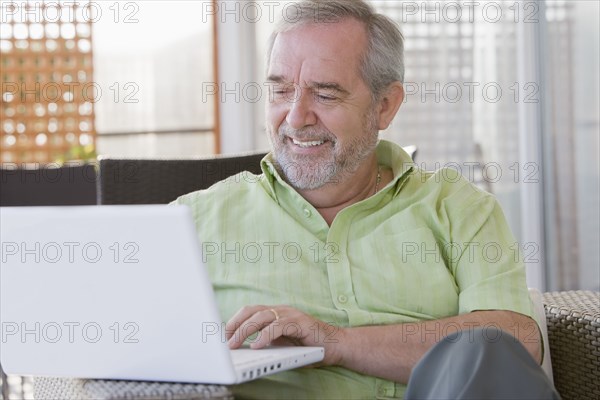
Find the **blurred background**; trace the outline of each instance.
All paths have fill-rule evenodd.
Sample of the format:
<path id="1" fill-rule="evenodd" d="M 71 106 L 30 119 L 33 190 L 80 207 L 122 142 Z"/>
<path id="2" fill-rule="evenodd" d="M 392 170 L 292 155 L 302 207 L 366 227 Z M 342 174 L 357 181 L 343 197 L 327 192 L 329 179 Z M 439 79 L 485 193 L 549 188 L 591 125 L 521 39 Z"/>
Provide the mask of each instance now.
<path id="1" fill-rule="evenodd" d="M 544 290 L 595 289 L 600 288 L 599 223 L 600 217 L 599 190 L 599 3 L 594 1 L 387 1 L 371 1 L 377 9 L 398 22 L 405 38 L 406 88 L 407 98 L 391 127 L 381 137 L 418 148 L 416 164 L 428 169 L 450 166 L 500 200 L 527 264 L 529 284 Z M 264 102 L 268 95 L 264 81 L 265 42 L 274 23 L 282 17 L 293 19 L 296 11 L 293 1 L 81 1 L 76 2 L 2 1 L 0 33 L 2 79 L 0 160 L 3 170 L 49 168 L 95 162 L 97 155 L 151 158 L 163 157 L 180 158 L 268 150 L 268 141 L 264 131 Z"/>

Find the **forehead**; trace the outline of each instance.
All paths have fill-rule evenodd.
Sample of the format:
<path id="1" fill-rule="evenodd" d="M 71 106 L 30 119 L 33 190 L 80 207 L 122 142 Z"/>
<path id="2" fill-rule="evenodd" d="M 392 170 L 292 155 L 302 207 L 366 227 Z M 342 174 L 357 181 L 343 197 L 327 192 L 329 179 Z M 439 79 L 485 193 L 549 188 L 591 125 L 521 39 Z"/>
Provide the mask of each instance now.
<path id="1" fill-rule="evenodd" d="M 299 82 L 308 78 L 314 80 L 355 80 L 359 73 L 360 62 L 367 47 L 367 37 L 365 25 L 357 20 L 349 18 L 335 23 L 311 24 L 306 24 L 277 35 L 272 50 L 269 67 L 269 75 L 283 76 L 287 81 Z"/>

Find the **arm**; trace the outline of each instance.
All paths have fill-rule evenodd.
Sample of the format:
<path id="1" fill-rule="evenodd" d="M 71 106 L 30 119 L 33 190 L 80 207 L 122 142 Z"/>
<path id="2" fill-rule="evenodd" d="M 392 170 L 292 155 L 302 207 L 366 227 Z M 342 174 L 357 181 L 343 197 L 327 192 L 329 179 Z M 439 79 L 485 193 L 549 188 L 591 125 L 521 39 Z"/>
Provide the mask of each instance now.
<path id="1" fill-rule="evenodd" d="M 539 364 L 541 360 L 541 349 L 537 324 L 527 316 L 509 311 L 478 311 L 439 320 L 386 326 L 374 326 L 351 328 L 342 331 L 342 339 L 338 344 L 341 349 L 340 356 L 340 365 L 359 372 L 403 383 L 407 383 L 413 368 L 429 349 L 446 336 L 459 330 L 468 335 L 473 334 L 473 329 L 480 327 L 493 326 L 516 336 Z"/>
<path id="2" fill-rule="evenodd" d="M 322 365 L 338 365 L 365 374 L 404 383 L 408 382 L 412 369 L 428 350 L 444 337 L 459 330 L 466 334 L 472 334 L 472 330 L 479 327 L 493 326 L 517 337 L 539 364 L 541 357 L 541 348 L 538 329 L 536 323 L 528 317 L 511 311 L 478 311 L 438 320 L 382 326 L 371 326 L 347 328 L 337 328 L 309 316 L 294 308 L 283 306 L 249 306 L 241 309 L 226 325 L 230 348 L 238 348 L 249 335 L 260 333 L 250 346 L 254 348 L 262 348 L 270 344 L 293 344 L 325 347 L 325 358 Z"/>

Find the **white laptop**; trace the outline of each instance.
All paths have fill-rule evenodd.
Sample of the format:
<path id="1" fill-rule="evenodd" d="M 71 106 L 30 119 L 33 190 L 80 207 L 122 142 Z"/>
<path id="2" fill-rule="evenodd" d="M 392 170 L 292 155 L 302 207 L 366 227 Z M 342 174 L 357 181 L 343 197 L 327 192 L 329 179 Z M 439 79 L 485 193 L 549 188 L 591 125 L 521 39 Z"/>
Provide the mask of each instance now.
<path id="1" fill-rule="evenodd" d="M 230 350 L 225 339 L 224 324 L 219 314 L 210 280 L 202 262 L 201 249 L 189 209 L 184 206 L 146 205 L 141 206 L 18 207 L 0 208 L 1 275 L 0 314 L 1 330 L 0 363 L 7 374 L 230 384 L 234 384 L 323 360 L 324 350 L 320 347 L 276 347 L 260 350 L 242 349 Z"/>

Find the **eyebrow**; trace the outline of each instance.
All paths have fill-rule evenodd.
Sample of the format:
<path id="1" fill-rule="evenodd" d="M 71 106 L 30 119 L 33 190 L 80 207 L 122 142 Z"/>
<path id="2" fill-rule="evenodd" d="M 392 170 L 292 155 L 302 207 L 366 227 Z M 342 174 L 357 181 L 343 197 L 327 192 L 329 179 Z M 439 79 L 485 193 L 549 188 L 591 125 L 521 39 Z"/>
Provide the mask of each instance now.
<path id="1" fill-rule="evenodd" d="M 345 89 L 339 84 L 335 82 L 312 82 L 308 87 L 319 90 L 332 90 L 341 94 L 346 95 L 350 95 L 349 91 Z M 280 75 L 271 75 L 267 77 L 267 81 L 281 84 L 286 83 L 286 79 Z"/>
<path id="2" fill-rule="evenodd" d="M 285 79 L 280 75 L 269 75 L 267 78 L 268 83 L 269 82 L 278 83 L 284 83 L 285 81 Z"/>

